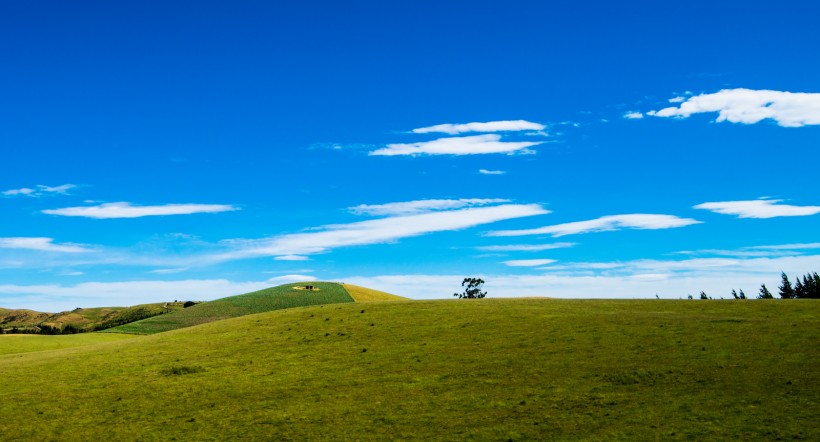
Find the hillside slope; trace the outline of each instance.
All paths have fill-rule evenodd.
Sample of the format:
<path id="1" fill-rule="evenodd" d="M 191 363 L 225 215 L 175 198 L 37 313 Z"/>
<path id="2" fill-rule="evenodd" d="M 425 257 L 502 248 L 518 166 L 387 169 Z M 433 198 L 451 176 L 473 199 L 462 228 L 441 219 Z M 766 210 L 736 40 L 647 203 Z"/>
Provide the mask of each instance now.
<path id="1" fill-rule="evenodd" d="M 104 435 L 111 440 L 678 440 L 819 440 L 820 363 L 820 302 L 804 301 L 633 301 L 503 300 L 486 299 L 326 305 L 256 314 L 160 334 L 73 349 L 0 356 L 0 432 L 6 440 L 92 440 Z"/>
<path id="2" fill-rule="evenodd" d="M 153 334 L 251 314 L 296 307 L 353 302 L 355 301 L 340 284 L 325 282 L 300 282 L 279 286 L 241 295 L 223 298 L 198 304 L 180 311 L 127 324 L 104 331 L 118 333 Z M 304 290 L 305 286 L 310 286 L 313 290 Z"/>
<path id="3" fill-rule="evenodd" d="M 372 289 L 350 284 L 342 283 L 342 285 L 356 302 L 373 302 L 396 301 L 406 301 L 410 299 L 406 298 L 381 291 Z"/>

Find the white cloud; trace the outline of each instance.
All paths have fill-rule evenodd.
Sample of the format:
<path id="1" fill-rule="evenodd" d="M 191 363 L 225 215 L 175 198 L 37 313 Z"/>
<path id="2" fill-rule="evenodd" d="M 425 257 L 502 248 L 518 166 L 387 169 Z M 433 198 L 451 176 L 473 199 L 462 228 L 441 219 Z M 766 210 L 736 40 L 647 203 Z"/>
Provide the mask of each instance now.
<path id="1" fill-rule="evenodd" d="M 52 238 L 42 237 L 8 237 L 4 238 L 0 238 L 0 248 L 11 249 L 19 249 L 43 251 L 49 252 L 70 253 L 86 253 L 94 250 L 77 244 L 66 243 L 64 244 L 58 244 L 54 243 Z"/>
<path id="2" fill-rule="evenodd" d="M 553 263 L 557 261 L 550 259 L 526 259 L 524 260 L 512 260 L 504 261 L 503 264 L 514 267 L 535 267 Z"/>
<path id="3" fill-rule="evenodd" d="M 226 240 L 224 244 L 233 247 L 235 251 L 213 256 L 213 260 L 220 261 L 265 256 L 308 255 L 325 252 L 335 248 L 393 242 L 405 238 L 438 232 L 458 230 L 499 221 L 550 213 L 537 204 L 522 205 L 506 204 L 497 206 L 473 208 L 390 217 L 345 224 L 324 226 L 319 231 L 284 235 L 265 239 L 253 240 Z"/>
<path id="4" fill-rule="evenodd" d="M 275 260 L 284 261 L 306 261 L 310 260 L 310 258 L 306 256 L 300 255 L 281 255 L 283 256 L 278 256 L 274 258 Z"/>
<path id="5" fill-rule="evenodd" d="M 697 95 L 681 101 L 680 107 L 670 107 L 655 111 L 646 112 L 650 115 L 660 117 L 670 117 L 687 118 L 693 114 L 718 112 L 717 122 L 727 121 L 735 123 L 754 124 L 766 119 L 772 119 L 779 125 L 783 127 L 797 127 L 820 124 L 820 93 L 796 93 L 770 90 L 726 89 L 715 93 Z"/>
<path id="6" fill-rule="evenodd" d="M 509 120 L 505 121 L 479 122 L 474 122 L 463 124 L 442 124 L 414 129 L 411 132 L 420 134 L 429 133 L 444 133 L 453 135 L 457 134 L 473 132 L 492 132 L 515 131 L 535 131 L 539 132 L 544 130 L 546 126 L 542 124 L 521 120 Z"/>
<path id="7" fill-rule="evenodd" d="M 348 209 L 353 213 L 359 215 L 391 216 L 400 215 L 409 215 L 444 210 L 461 209 L 459 208 L 479 206 L 510 202 L 506 199 L 429 199 L 404 202 L 399 202 L 376 205 L 359 205 Z"/>
<path id="8" fill-rule="evenodd" d="M 628 119 L 640 119 L 644 118 L 644 115 L 640 112 L 628 112 L 623 115 L 623 118 Z"/>
<path id="9" fill-rule="evenodd" d="M 792 216 L 808 216 L 820 213 L 820 206 L 798 206 L 783 204 L 777 204 L 783 200 L 749 200 L 745 201 L 708 202 L 697 205 L 693 208 L 709 210 L 716 213 L 731 215 L 736 215 L 740 218 L 757 218 L 761 219 L 777 217 Z"/>
<path id="10" fill-rule="evenodd" d="M 500 170 L 495 170 L 479 169 L 479 173 L 485 175 L 502 175 L 506 174 L 506 171 Z"/>
<path id="11" fill-rule="evenodd" d="M 0 193 L 5 196 L 19 196 L 40 197 L 51 194 L 55 194 L 64 195 L 68 194 L 70 190 L 75 188 L 78 186 L 71 184 L 62 184 L 64 185 L 55 186 L 37 185 L 36 189 L 28 188 L 12 189 L 1 192 Z"/>
<path id="12" fill-rule="evenodd" d="M 775 250 L 795 250 L 820 249 L 820 243 L 798 243 L 794 244 L 774 245 L 761 246 L 749 247 L 752 249 Z"/>
<path id="13" fill-rule="evenodd" d="M 527 252 L 531 252 L 549 250 L 572 247 L 576 245 L 576 243 L 566 242 L 559 242 L 561 243 L 529 245 L 524 244 L 518 245 L 497 245 L 476 247 L 478 250 L 496 252 L 513 252 L 518 251 Z"/>
<path id="14" fill-rule="evenodd" d="M 656 214 L 627 214 L 607 216 L 591 220 L 561 224 L 526 230 L 510 230 L 489 232 L 487 236 L 516 236 L 546 234 L 550 234 L 554 237 L 594 232 L 611 231 L 623 229 L 633 229 L 650 230 L 682 227 L 700 223 L 700 221 L 668 215 Z"/>
<path id="15" fill-rule="evenodd" d="M 496 134 L 487 134 L 471 136 L 440 138 L 435 140 L 413 143 L 388 144 L 386 147 L 369 152 L 373 156 L 389 156 L 408 155 L 412 156 L 425 155 L 460 155 L 504 153 L 509 154 L 517 153 L 522 154 L 535 153 L 527 148 L 544 143 L 531 141 L 511 142 L 500 141 L 501 136 Z"/>
<path id="16" fill-rule="evenodd" d="M 134 206 L 127 202 L 119 202 L 115 203 L 107 203 L 96 206 L 69 207 L 42 211 L 42 213 L 62 216 L 85 217 L 99 219 L 130 218 L 149 216 L 182 215 L 201 213 L 214 213 L 238 210 L 240 208 L 230 205 L 204 204 L 172 204 L 153 206 Z"/>
<path id="17" fill-rule="evenodd" d="M 686 98 L 682 96 L 677 96 L 679 97 L 675 97 L 668 100 L 668 102 L 673 103 L 681 103 L 685 101 L 686 99 Z"/>
<path id="18" fill-rule="evenodd" d="M 178 268 L 172 268 L 158 269 L 150 271 L 147 273 L 156 274 L 175 274 L 184 272 L 190 269 L 187 267 L 180 267 Z"/>
<path id="19" fill-rule="evenodd" d="M 21 188 L 19 189 L 12 189 L 4 191 L 1 193 L 5 196 L 16 196 L 20 195 L 29 196 L 34 196 L 35 192 L 37 192 L 33 189 L 29 188 Z"/>
<path id="20" fill-rule="evenodd" d="M 300 274 L 289 274 L 267 279 L 266 283 L 270 285 L 278 285 L 297 282 L 317 281 L 318 280 L 315 276 Z"/>

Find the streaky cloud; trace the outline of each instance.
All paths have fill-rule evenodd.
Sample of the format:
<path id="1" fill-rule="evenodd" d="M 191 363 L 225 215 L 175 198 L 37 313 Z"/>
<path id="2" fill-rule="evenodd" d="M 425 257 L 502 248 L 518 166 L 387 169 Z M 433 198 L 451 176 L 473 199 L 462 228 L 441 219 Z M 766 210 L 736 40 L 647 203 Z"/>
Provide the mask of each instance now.
<path id="1" fill-rule="evenodd" d="M 52 238 L 44 237 L 6 237 L 0 239 L 0 248 L 11 249 L 36 250 L 37 251 L 65 253 L 84 253 L 94 251 L 94 250 L 81 245 L 68 243 L 61 244 L 55 243 Z"/>
<path id="2" fill-rule="evenodd" d="M 549 264 L 556 262 L 556 260 L 550 259 L 524 259 L 522 260 L 512 260 L 504 261 L 503 264 L 513 267 L 534 267 L 541 266 Z"/>
<path id="3" fill-rule="evenodd" d="M 61 216 L 101 219 L 136 218 L 150 216 L 185 215 L 203 213 L 215 213 L 239 210 L 239 208 L 231 205 L 209 204 L 174 204 L 147 206 L 135 206 L 128 202 L 117 202 L 115 203 L 107 203 L 95 206 L 82 206 L 43 210 L 42 213 Z"/>
<path id="4" fill-rule="evenodd" d="M 545 214 L 550 212 L 536 204 L 504 204 L 488 207 L 477 207 L 382 218 L 346 224 L 327 225 L 316 231 L 283 235 L 270 238 L 251 240 L 231 240 L 223 242 L 226 246 L 233 247 L 233 251 L 210 257 L 214 262 L 265 256 L 309 255 L 326 252 L 336 248 L 395 242 L 400 239 L 438 232 L 459 230 L 499 221 Z"/>
<path id="5" fill-rule="evenodd" d="M 514 252 L 518 251 L 525 252 L 532 252 L 572 247 L 576 245 L 576 243 L 568 242 L 559 242 L 561 243 L 543 244 L 530 244 L 508 245 L 500 245 L 482 246 L 476 247 L 477 250 L 495 252 Z"/>
<path id="6" fill-rule="evenodd" d="M 545 135 L 541 132 L 547 127 L 545 125 L 524 120 L 501 120 L 503 121 L 480 122 L 474 122 L 462 124 L 441 124 L 432 126 L 413 129 L 411 132 L 419 134 L 432 133 L 444 133 L 452 135 L 473 132 L 494 132 L 517 131 L 536 131 L 540 135 Z"/>
<path id="7" fill-rule="evenodd" d="M 527 148 L 544 143 L 531 141 L 501 141 L 501 136 L 496 134 L 485 134 L 472 136 L 440 138 L 435 140 L 412 143 L 406 143 L 388 144 L 386 147 L 368 152 L 372 156 L 408 156 L 431 155 L 457 155 L 494 154 L 528 154 L 535 153 Z"/>
<path id="8" fill-rule="evenodd" d="M 557 237 L 568 235 L 628 229 L 650 230 L 676 228 L 701 223 L 697 220 L 670 215 L 656 214 L 626 214 L 620 215 L 605 216 L 597 219 L 561 224 L 532 229 L 518 230 L 508 230 L 489 232 L 487 236 L 518 236 L 547 234 Z"/>
<path id="9" fill-rule="evenodd" d="M 784 200 L 770 199 L 761 199 L 757 200 L 726 201 L 722 202 L 710 202 L 699 204 L 692 207 L 699 209 L 708 210 L 716 213 L 730 215 L 735 215 L 739 218 L 755 218 L 762 219 L 778 217 L 803 216 L 810 216 L 820 213 L 820 206 L 799 206 L 784 204 L 778 204 Z"/>
<path id="10" fill-rule="evenodd" d="M 497 170 L 479 169 L 479 173 L 483 175 L 503 175 L 507 173 L 506 171 L 501 170 Z"/>
<path id="11" fill-rule="evenodd" d="M 11 189 L 0 192 L 4 196 L 10 197 L 21 196 L 33 197 L 37 198 L 48 195 L 68 195 L 69 191 L 77 187 L 75 184 L 64 184 L 63 185 L 55 186 L 37 185 L 36 188 L 27 188 Z"/>
<path id="12" fill-rule="evenodd" d="M 359 215 L 394 216 L 395 215 L 409 215 L 436 211 L 457 209 L 467 207 L 482 206 L 510 202 L 506 199 L 482 199 L 472 198 L 470 199 L 432 199 L 390 203 L 375 205 L 367 205 L 363 204 L 349 208 L 350 212 Z"/>

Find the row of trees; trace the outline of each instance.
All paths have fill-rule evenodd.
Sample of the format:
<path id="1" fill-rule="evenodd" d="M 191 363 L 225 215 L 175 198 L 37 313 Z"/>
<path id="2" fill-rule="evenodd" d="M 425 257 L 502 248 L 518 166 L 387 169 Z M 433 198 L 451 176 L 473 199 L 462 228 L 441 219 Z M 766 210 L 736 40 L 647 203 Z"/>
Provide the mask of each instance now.
<path id="1" fill-rule="evenodd" d="M 820 299 L 820 275 L 816 272 L 812 273 L 808 273 L 800 277 L 795 278 L 795 284 L 793 285 L 785 272 L 781 272 L 781 277 L 782 281 L 779 287 L 779 296 L 783 299 Z M 757 297 L 757 299 L 773 299 L 774 295 L 769 290 L 765 284 L 761 284 Z M 731 293 L 734 299 L 748 299 L 742 288 L 738 291 L 732 289 Z M 700 291 L 700 299 L 711 299 L 705 292 Z M 692 299 L 691 294 L 688 299 Z"/>
<path id="2" fill-rule="evenodd" d="M 794 286 L 793 287 L 787 275 L 783 272 L 781 274 L 782 281 L 779 290 L 780 297 L 784 299 L 801 298 L 817 299 L 820 298 L 820 277 L 817 272 L 810 274 L 808 273 L 802 276 L 802 282 L 800 277 L 796 277 Z"/>

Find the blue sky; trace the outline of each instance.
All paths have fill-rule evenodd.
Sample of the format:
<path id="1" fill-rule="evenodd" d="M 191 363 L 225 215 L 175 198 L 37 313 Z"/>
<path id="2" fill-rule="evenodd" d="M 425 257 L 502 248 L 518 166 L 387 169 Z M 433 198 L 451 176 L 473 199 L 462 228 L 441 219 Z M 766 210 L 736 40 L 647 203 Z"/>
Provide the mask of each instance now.
<path id="1" fill-rule="evenodd" d="M 0 307 L 51 310 L 184 299 L 206 300 L 306 278 L 351 282 L 415 298 L 451 298 L 464 276 L 483 276 L 490 296 L 678 298 L 704 290 L 715 298 L 729 296 L 732 287 L 755 295 L 761 282 L 775 290 L 781 270 L 793 276 L 820 270 L 820 198 L 815 167 L 820 159 L 820 31 L 815 23 L 820 7 L 811 1 L 730 2 L 344 2 L 306 2 L 282 7 L 275 2 L 5 2 L 0 8 L 0 218 Z"/>

